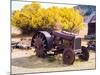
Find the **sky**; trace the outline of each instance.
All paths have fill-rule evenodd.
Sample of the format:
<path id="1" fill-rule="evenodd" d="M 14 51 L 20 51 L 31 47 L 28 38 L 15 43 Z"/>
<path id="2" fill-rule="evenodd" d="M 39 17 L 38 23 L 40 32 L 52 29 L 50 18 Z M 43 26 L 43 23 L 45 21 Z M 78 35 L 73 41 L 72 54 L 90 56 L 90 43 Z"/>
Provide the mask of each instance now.
<path id="1" fill-rule="evenodd" d="M 48 2 L 53 2 L 62 3 L 66 3 L 77 4 L 81 4 L 92 5 L 96 5 L 96 0 L 16 0 L 19 1 L 35 1 Z"/>
<path id="2" fill-rule="evenodd" d="M 24 5 L 31 4 L 33 2 L 24 2 L 16 1 L 12 1 L 12 11 L 15 10 L 21 10 L 19 9 L 23 8 Z M 41 7 L 46 8 L 54 6 L 63 7 L 69 7 L 70 8 L 76 6 L 76 5 L 63 4 L 57 4 L 45 3 L 40 3 L 41 5 Z"/>
<path id="3" fill-rule="evenodd" d="M 62 3 L 68 3 L 66 4 L 55 4 L 45 3 L 41 3 L 41 5 L 43 8 L 47 8 L 52 6 L 65 7 L 72 7 L 77 5 L 67 5 L 70 4 L 81 4 L 85 5 L 83 4 L 88 5 L 96 5 L 96 1 L 94 0 L 90 1 L 92 0 L 17 0 L 19 1 L 15 0 L 13 1 L 12 2 L 12 10 L 14 10 L 21 9 L 24 5 L 29 4 L 31 4 L 31 1 L 35 1 L 44 2 L 49 2 Z M 29 1 L 27 2 L 21 2 L 23 1 Z"/>

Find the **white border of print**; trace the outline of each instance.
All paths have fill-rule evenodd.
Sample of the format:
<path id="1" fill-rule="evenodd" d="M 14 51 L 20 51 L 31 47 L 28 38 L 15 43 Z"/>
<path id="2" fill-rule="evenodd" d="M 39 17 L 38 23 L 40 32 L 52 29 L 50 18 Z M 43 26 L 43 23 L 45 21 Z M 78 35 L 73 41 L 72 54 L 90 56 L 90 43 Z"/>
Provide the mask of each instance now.
<path id="1" fill-rule="evenodd" d="M 0 0 L 0 75 L 9 75 L 10 69 L 10 0 Z M 79 4 L 83 4 L 92 5 L 96 5 L 98 10 L 97 11 L 97 16 L 98 14 L 97 19 L 97 27 L 96 25 L 97 29 L 97 42 L 96 40 L 97 44 L 97 53 L 96 51 L 97 55 L 97 60 L 96 65 L 97 63 L 96 70 L 78 71 L 62 72 L 47 73 L 33 74 L 36 75 L 56 75 L 54 74 L 63 75 L 81 75 L 79 74 L 84 75 L 98 75 L 100 68 L 100 54 L 99 45 L 100 37 L 99 33 L 100 27 L 99 28 L 100 24 L 100 16 L 99 18 L 100 14 L 99 5 L 100 5 L 98 1 L 96 4 L 96 0 L 54 0 L 56 1 L 52 0 L 37 0 L 35 1 L 40 1 L 55 2 L 60 2 L 62 3 L 66 2 L 64 3 Z M 34 75 L 32 74 L 26 74 L 29 75 Z"/>

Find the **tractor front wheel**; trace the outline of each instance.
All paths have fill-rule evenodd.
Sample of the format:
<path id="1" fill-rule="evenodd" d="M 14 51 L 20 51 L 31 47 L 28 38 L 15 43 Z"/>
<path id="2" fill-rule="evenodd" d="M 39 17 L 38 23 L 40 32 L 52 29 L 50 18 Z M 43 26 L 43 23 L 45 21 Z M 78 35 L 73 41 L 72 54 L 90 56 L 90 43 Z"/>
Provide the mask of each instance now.
<path id="1" fill-rule="evenodd" d="M 63 52 L 63 63 L 68 65 L 72 65 L 74 63 L 75 59 L 75 55 L 73 51 L 74 50 L 69 49 L 65 49 Z"/>

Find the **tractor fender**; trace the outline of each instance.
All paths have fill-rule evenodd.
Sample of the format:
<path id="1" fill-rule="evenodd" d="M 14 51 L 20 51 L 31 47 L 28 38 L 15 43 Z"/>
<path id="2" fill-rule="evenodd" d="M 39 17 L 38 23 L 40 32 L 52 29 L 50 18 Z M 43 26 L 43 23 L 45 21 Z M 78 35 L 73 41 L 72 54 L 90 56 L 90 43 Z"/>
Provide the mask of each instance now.
<path id="1" fill-rule="evenodd" d="M 51 49 L 53 44 L 52 37 L 50 33 L 46 31 L 39 31 L 35 32 L 35 33 L 32 38 L 33 40 L 34 38 L 34 36 L 38 35 L 40 33 L 44 36 L 47 42 L 47 50 L 50 50 Z"/>

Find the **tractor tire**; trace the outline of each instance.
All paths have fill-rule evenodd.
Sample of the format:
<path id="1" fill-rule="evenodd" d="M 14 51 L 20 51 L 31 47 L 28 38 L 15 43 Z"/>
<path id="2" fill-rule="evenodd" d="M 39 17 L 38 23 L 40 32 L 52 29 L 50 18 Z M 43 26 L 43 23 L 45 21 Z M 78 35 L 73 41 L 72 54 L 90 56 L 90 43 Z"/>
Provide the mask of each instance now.
<path id="1" fill-rule="evenodd" d="M 63 52 L 63 63 L 68 65 L 72 65 L 74 63 L 75 59 L 75 55 L 72 49 L 65 49 Z"/>
<path id="2" fill-rule="evenodd" d="M 89 59 L 89 52 L 86 47 L 82 46 L 81 51 L 82 49 L 82 53 L 83 54 L 79 55 L 79 59 L 83 60 L 84 61 L 88 61 Z"/>
<path id="3" fill-rule="evenodd" d="M 40 57 L 41 58 L 45 58 L 47 55 L 46 47 L 47 45 L 47 41 L 44 36 L 43 34 L 39 33 L 33 38 L 32 43 L 32 44 L 35 48 L 36 56 Z"/>

